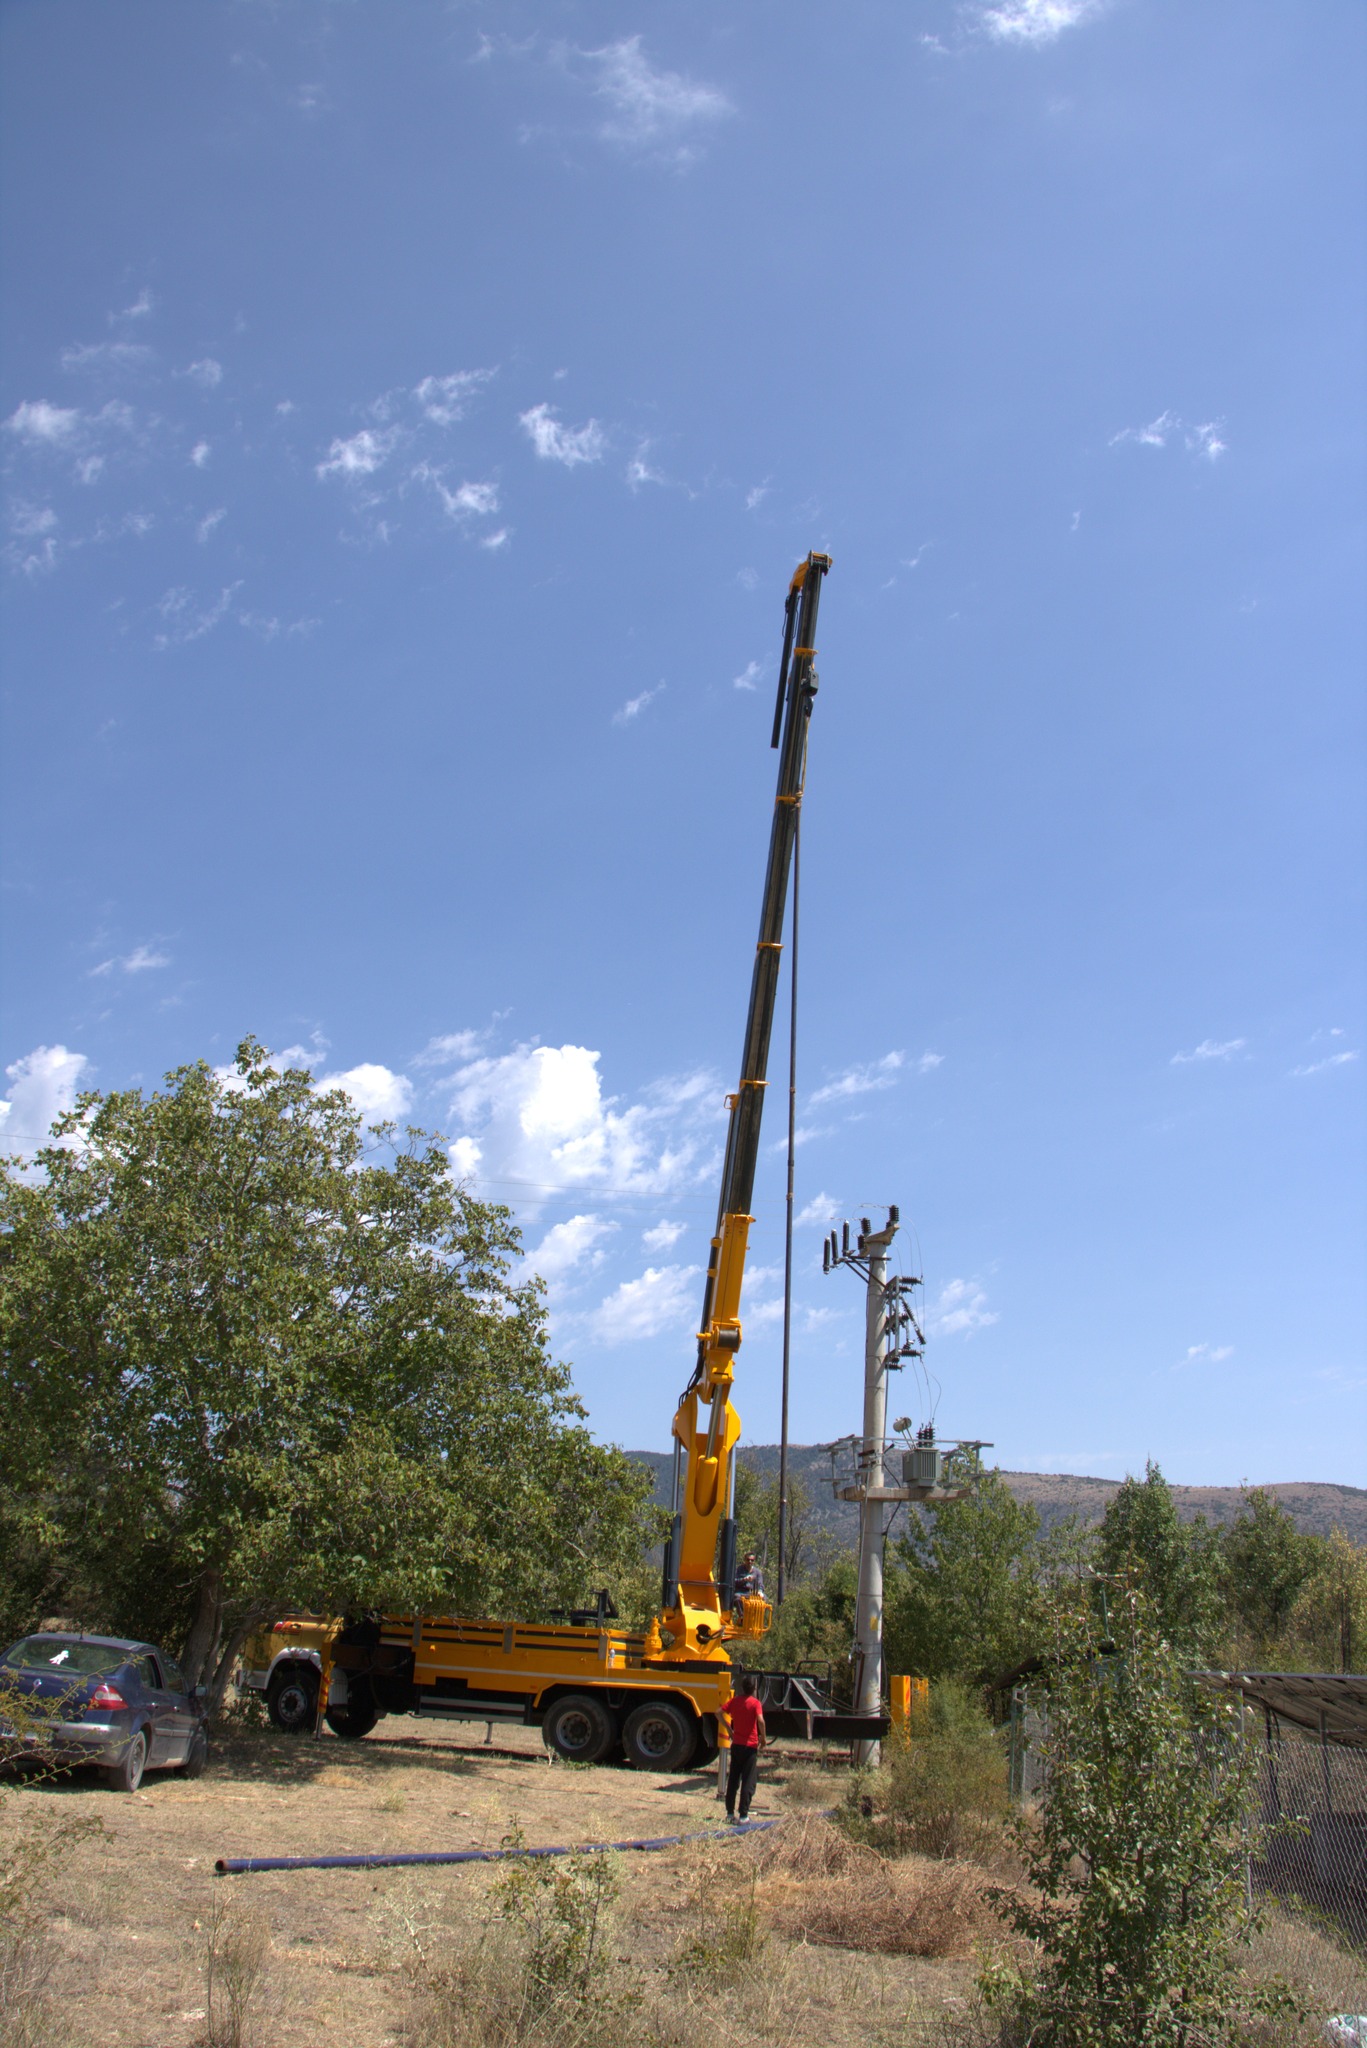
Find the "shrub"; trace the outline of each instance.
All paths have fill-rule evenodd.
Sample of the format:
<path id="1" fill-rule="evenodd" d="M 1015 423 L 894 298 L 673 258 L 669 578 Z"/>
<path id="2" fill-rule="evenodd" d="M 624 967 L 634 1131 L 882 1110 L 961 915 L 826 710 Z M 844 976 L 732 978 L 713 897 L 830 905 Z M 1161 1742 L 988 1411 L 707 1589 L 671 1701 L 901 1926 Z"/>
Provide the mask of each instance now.
<path id="1" fill-rule="evenodd" d="M 919 1854 L 928 1857 L 994 1860 L 1001 1852 L 1008 1805 L 1006 1752 L 1001 1738 L 970 1691 L 956 1681 L 942 1680 L 932 1685 L 928 1708 L 914 1717 L 907 1742 L 885 1745 L 881 1770 L 856 1775 L 839 1819 L 853 1836 L 891 1855 Z"/>
<path id="2" fill-rule="evenodd" d="M 1238 1706 L 1192 1686 L 1159 1630 L 1153 1605 L 1131 1584 L 1116 1600 L 1111 1643 L 1086 1607 L 1056 1613 L 1045 1757 L 1048 1789 L 1039 1814 L 1016 1825 L 1033 1892 L 997 1896 L 1005 1919 L 1036 1948 L 1037 1964 L 1029 1973 L 1007 1960 L 990 1965 L 979 1982 L 984 2000 L 1002 2021 L 1002 2039 L 1028 2039 L 1033 2048 L 1193 2048 L 1232 2039 L 1257 2016 L 1287 2016 L 1295 2003 L 1279 1988 L 1244 1991 L 1238 1983 L 1233 1950 L 1249 1933 L 1244 1890 L 1250 1757 L 1238 1740 Z"/>

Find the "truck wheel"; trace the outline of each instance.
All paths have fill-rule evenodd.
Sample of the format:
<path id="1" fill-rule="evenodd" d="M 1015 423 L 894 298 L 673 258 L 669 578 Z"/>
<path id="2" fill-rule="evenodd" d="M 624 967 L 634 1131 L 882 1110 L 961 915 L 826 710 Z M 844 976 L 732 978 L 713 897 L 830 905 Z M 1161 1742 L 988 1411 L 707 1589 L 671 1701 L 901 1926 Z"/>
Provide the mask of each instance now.
<path id="1" fill-rule="evenodd" d="M 349 1684 L 346 1702 L 338 1707 L 328 1706 L 325 1715 L 326 1723 L 336 1735 L 345 1739 L 360 1739 L 372 1730 L 380 1716 L 369 1683 L 363 1679 L 351 1679 Z"/>
<path id="2" fill-rule="evenodd" d="M 268 1684 L 266 1699 L 269 1716 L 275 1727 L 283 1733 L 300 1732 L 311 1725 L 315 1717 L 319 1684 L 319 1675 L 311 1666 L 288 1662 L 276 1668 Z"/>
<path id="3" fill-rule="evenodd" d="M 134 1793 L 138 1790 L 143 1778 L 148 1752 L 147 1735 L 140 1731 L 133 1736 L 121 1761 L 105 1769 L 104 1776 L 108 1788 L 117 1792 Z"/>
<path id="4" fill-rule="evenodd" d="M 606 1757 L 616 1743 L 617 1733 L 614 1718 L 605 1703 L 590 1694 L 571 1694 L 556 1700 L 546 1712 L 543 1722 L 543 1739 L 546 1745 L 567 1761 L 598 1763 Z"/>
<path id="5" fill-rule="evenodd" d="M 699 1735 L 698 1724 L 678 1706 L 669 1701 L 641 1703 L 628 1715 L 623 1728 L 623 1746 L 628 1763 L 637 1770 L 676 1771 L 685 1767 L 693 1758 Z"/>
<path id="6" fill-rule="evenodd" d="M 700 1717 L 694 1751 L 691 1760 L 692 1768 L 696 1770 L 706 1769 L 715 1763 L 719 1751 L 716 1716 L 705 1715 Z"/>

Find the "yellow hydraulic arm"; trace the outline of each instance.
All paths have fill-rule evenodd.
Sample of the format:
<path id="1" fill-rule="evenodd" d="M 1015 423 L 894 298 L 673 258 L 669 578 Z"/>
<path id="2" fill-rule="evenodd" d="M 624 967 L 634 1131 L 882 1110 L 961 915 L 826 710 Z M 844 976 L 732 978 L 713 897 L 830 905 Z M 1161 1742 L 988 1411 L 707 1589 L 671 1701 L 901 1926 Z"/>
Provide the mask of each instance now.
<path id="1" fill-rule="evenodd" d="M 732 1514 L 734 1479 L 733 1454 L 741 1429 L 730 1395 L 742 1336 L 740 1305 L 788 889 L 806 763 L 807 727 L 818 685 L 813 665 L 818 604 L 830 557 L 813 553 L 797 568 L 789 590 L 772 743 L 781 756 L 738 1090 L 728 1101 L 730 1115 L 716 1230 L 712 1239 L 695 1370 L 674 1418 L 674 1516 L 665 1559 L 663 1609 L 658 1625 L 672 1633 L 671 1663 L 683 1652 L 716 1657 L 727 1634 L 757 1635 L 764 1628 L 763 1603 L 742 1604 L 743 1626 L 734 1629 L 735 1527 Z"/>

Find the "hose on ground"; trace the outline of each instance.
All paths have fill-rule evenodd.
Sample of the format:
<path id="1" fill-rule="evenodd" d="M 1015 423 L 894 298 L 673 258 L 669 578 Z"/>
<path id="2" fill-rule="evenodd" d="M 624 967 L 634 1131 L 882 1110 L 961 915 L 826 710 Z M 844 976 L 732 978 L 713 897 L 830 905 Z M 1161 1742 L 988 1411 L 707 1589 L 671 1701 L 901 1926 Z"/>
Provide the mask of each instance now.
<path id="1" fill-rule="evenodd" d="M 312 1869 L 370 1869 L 404 1866 L 452 1865 L 615 1851 L 651 1852 L 706 1838 L 725 1839 L 774 1827 L 777 1819 L 736 1821 L 721 1829 L 711 1828 L 686 1834 L 657 1838 L 635 1838 L 611 1842 L 435 1852 L 379 1852 L 310 1857 L 217 1858 L 214 1872 L 221 1875 Z"/>

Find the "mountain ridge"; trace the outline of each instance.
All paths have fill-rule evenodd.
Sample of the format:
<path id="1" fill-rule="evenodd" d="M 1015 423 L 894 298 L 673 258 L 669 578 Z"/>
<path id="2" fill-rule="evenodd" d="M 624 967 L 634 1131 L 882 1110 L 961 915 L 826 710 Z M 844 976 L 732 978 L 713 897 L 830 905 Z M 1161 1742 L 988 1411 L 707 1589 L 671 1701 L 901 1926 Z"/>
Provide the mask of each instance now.
<path id="1" fill-rule="evenodd" d="M 1267 1484 L 1262 1490 L 1276 1496 L 1303 1533 L 1326 1536 L 1337 1526 L 1356 1544 L 1367 1547 L 1367 1489 L 1334 1482 L 1288 1481 Z M 1087 1526 L 1099 1522 L 1122 1482 L 1090 1475 L 1002 1471 L 1002 1476 L 1017 1498 L 1034 1504 L 1046 1531 L 1074 1514 Z M 830 1534 L 844 1547 L 855 1547 L 858 1509 L 831 1496 L 829 1455 L 824 1446 L 789 1445 L 789 1470 L 801 1479 L 811 1497 L 812 1527 Z M 1169 1485 L 1180 1519 L 1190 1522 L 1200 1515 L 1221 1526 L 1236 1520 L 1245 1491 L 1241 1486 Z M 655 1500 L 668 1506 L 672 1454 L 629 1450 L 626 1455 L 649 1468 L 653 1475 Z M 746 1445 L 739 1452 L 740 1459 L 766 1479 L 777 1477 L 779 1445 Z"/>

